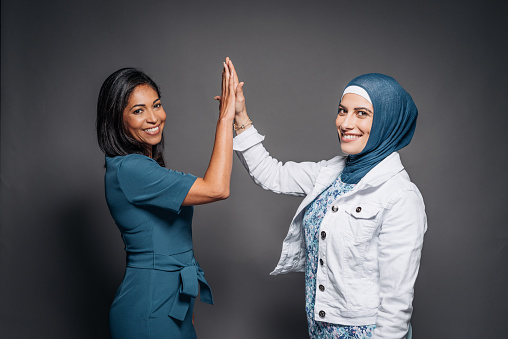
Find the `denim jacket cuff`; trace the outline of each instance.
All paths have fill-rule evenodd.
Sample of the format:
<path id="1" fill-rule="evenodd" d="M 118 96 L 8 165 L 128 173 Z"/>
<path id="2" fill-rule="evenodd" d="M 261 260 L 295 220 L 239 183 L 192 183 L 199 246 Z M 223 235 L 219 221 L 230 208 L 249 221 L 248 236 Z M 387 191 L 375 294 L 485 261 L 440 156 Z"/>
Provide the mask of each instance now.
<path id="1" fill-rule="evenodd" d="M 251 126 L 249 129 L 233 138 L 233 150 L 242 152 L 263 141 L 265 137 L 259 134 L 255 127 Z"/>

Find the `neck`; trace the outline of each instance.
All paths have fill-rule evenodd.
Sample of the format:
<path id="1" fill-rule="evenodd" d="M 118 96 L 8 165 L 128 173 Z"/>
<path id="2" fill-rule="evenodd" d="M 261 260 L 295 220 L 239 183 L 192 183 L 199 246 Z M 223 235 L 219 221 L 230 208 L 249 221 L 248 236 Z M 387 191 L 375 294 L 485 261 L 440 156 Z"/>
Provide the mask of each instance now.
<path id="1" fill-rule="evenodd" d="M 150 157 L 151 159 L 152 157 L 152 148 L 153 148 L 150 144 L 148 147 L 147 145 L 145 152 L 146 156 Z"/>

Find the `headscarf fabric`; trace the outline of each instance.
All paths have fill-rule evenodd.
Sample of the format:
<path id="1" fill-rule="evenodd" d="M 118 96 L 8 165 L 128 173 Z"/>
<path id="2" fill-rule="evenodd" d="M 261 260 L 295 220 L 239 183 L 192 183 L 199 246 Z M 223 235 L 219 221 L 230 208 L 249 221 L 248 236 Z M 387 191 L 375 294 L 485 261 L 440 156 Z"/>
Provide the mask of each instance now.
<path id="1" fill-rule="evenodd" d="M 341 175 L 341 181 L 350 184 L 356 184 L 373 168 L 393 152 L 401 149 L 409 144 L 415 131 L 418 111 L 410 95 L 400 85 L 394 78 L 376 72 L 359 76 L 349 82 L 344 93 L 351 93 L 350 86 L 356 86 L 365 90 L 373 106 L 373 121 L 368 141 L 365 147 L 360 153 L 347 156 L 346 165 Z"/>

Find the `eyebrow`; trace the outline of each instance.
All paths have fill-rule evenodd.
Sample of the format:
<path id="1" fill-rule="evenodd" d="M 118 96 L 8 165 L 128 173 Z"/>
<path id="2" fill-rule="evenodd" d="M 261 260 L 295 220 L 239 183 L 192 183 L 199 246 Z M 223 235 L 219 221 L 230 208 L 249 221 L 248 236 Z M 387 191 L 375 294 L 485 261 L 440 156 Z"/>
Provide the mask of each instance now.
<path id="1" fill-rule="evenodd" d="M 356 107 L 352 110 L 356 111 L 360 111 L 361 110 L 369 112 L 371 114 L 373 114 L 373 112 L 369 109 L 365 107 Z M 348 109 L 346 107 L 341 104 L 339 104 L 339 107 L 344 109 Z"/>
<path id="2" fill-rule="evenodd" d="M 357 107 L 353 109 L 356 111 L 363 110 L 368 112 L 372 114 L 374 113 L 369 109 L 365 107 Z"/>
<path id="3" fill-rule="evenodd" d="M 131 110 L 135 107 L 146 107 L 146 105 L 144 104 L 136 104 L 132 106 L 131 109 Z M 156 99 L 155 99 L 152 104 L 154 104 L 161 99 L 160 97 Z"/>

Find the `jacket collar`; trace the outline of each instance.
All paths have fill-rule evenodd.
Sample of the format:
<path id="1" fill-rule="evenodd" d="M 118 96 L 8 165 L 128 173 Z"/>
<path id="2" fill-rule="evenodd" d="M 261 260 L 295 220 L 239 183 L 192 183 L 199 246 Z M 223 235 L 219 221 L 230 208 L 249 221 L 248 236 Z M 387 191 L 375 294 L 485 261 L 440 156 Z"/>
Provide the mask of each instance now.
<path id="1" fill-rule="evenodd" d="M 399 152 L 393 152 L 367 173 L 360 181 L 357 185 L 357 190 L 378 186 L 385 182 L 398 173 L 405 169 L 404 168 L 401 162 Z"/>
<path id="2" fill-rule="evenodd" d="M 404 169 L 398 152 L 393 152 L 365 175 L 360 181 L 352 192 L 357 192 L 366 188 L 379 186 Z M 293 220 L 309 204 L 328 187 L 329 187 L 341 172 L 345 165 L 345 157 L 339 156 L 328 161 L 326 166 L 322 167 L 318 174 L 313 191 L 305 197 L 298 209 Z"/>
<path id="3" fill-rule="evenodd" d="M 379 186 L 404 169 L 400 159 L 400 156 L 398 152 L 393 152 L 365 175 L 357 185 L 355 191 L 361 190 L 366 188 Z M 316 187 L 317 191 L 313 192 L 314 197 L 318 195 L 336 179 L 343 169 L 345 165 L 345 157 L 336 157 L 328 161 L 327 166 L 322 168 L 319 173 L 316 182 L 322 187 Z"/>
<path id="4" fill-rule="evenodd" d="M 326 166 L 321 168 L 316 179 L 316 186 L 321 185 L 325 187 L 325 188 L 329 186 L 337 177 L 341 173 L 345 166 L 346 157 L 342 156 L 337 156 L 330 160 L 328 160 Z"/>

